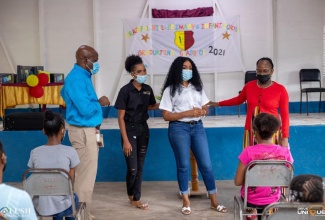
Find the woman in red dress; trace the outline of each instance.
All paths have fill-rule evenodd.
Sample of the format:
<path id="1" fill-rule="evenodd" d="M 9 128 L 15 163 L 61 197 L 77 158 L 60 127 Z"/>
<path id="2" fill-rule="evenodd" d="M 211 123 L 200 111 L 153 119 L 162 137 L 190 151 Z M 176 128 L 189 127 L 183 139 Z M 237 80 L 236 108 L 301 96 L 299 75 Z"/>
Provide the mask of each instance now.
<path id="1" fill-rule="evenodd" d="M 210 102 L 210 107 L 219 106 L 219 107 L 226 106 L 232 106 L 241 104 L 246 101 L 247 105 L 247 112 L 243 145 L 244 148 L 248 146 L 256 144 L 254 138 L 252 127 L 252 120 L 258 113 L 262 112 L 269 113 L 277 117 L 281 120 L 281 126 L 278 132 L 276 132 L 273 139 L 275 144 L 278 144 L 282 146 L 288 147 L 289 129 L 289 99 L 288 94 L 284 86 L 271 80 L 271 77 L 274 71 L 272 59 L 264 57 L 257 61 L 256 66 L 257 80 L 254 80 L 246 84 L 239 95 L 230 99 L 218 102 Z"/>

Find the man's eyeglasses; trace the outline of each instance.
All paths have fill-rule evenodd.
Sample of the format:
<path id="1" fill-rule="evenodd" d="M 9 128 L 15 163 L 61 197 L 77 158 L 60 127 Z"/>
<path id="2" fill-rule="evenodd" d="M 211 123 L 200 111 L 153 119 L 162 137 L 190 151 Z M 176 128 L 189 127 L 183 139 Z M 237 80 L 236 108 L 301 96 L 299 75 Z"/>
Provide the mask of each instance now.
<path id="1" fill-rule="evenodd" d="M 272 71 L 269 69 L 260 70 L 262 69 L 256 69 L 256 73 L 259 74 L 264 74 L 262 75 L 267 74 L 268 74 Z"/>

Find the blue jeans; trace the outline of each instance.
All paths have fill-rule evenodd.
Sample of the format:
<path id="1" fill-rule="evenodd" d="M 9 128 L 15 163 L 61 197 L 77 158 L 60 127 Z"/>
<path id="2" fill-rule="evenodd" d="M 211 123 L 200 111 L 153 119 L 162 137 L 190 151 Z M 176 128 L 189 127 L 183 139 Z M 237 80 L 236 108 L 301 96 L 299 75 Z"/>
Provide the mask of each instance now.
<path id="1" fill-rule="evenodd" d="M 71 215 L 73 213 L 72 210 L 72 204 L 69 208 L 53 216 L 53 220 L 63 220 L 63 217 L 66 216 Z M 79 199 L 76 193 L 74 193 L 74 197 L 76 206 L 76 210 L 77 209 L 79 201 Z M 75 218 L 73 217 L 65 217 L 65 220 L 75 220 Z"/>
<path id="2" fill-rule="evenodd" d="M 214 176 L 210 157 L 206 132 L 201 120 L 196 124 L 190 124 L 182 122 L 177 121 L 169 122 L 168 134 L 169 140 L 174 152 L 177 168 L 177 177 L 180 190 L 181 194 L 188 194 L 189 192 L 188 181 L 189 183 L 190 157 L 190 150 L 192 150 L 207 190 L 210 195 L 216 193 L 216 189 Z"/>

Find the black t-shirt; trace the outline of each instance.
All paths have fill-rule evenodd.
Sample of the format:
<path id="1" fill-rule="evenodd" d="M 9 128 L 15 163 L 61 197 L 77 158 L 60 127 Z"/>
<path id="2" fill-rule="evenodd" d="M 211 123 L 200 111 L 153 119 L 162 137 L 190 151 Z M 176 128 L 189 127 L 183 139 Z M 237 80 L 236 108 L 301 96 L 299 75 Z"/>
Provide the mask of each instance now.
<path id="1" fill-rule="evenodd" d="M 132 80 L 120 89 L 117 99 L 114 106 L 116 109 L 125 110 L 125 114 L 124 118 L 125 122 L 142 123 L 146 121 L 149 117 L 148 112 L 148 106 L 151 105 L 156 104 L 156 101 L 153 92 L 152 88 L 146 84 L 142 84 L 142 87 L 140 91 L 137 90 L 133 84 L 133 80 Z"/>

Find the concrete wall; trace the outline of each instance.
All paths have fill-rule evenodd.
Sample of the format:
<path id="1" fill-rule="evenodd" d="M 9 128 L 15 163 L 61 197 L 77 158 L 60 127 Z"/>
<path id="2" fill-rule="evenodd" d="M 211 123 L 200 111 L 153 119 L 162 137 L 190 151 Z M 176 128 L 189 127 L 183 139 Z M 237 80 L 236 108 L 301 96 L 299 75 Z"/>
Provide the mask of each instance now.
<path id="1" fill-rule="evenodd" d="M 74 55 L 77 47 L 83 44 L 93 45 L 99 52 L 102 70 L 95 77 L 95 86 L 99 96 L 106 95 L 113 101 L 115 92 L 119 90 L 117 85 L 122 71 L 125 57 L 122 34 L 124 18 L 139 18 L 142 14 L 147 1 L 143 0 L 134 1 L 130 0 L 58 0 L 54 1 L 38 0 L 0 0 L 0 39 L 3 44 L 4 48 L 0 47 L 0 72 L 11 72 L 10 63 L 6 58 L 6 52 L 15 72 L 16 65 L 44 65 L 47 71 L 68 73 L 75 61 Z M 241 27 L 241 39 L 243 62 L 247 70 L 255 69 L 255 61 L 262 56 L 268 56 L 273 58 L 276 68 L 274 79 L 287 87 L 291 102 L 299 101 L 299 94 L 298 71 L 302 68 L 316 68 L 323 69 L 323 27 L 325 23 L 325 1 L 321 0 L 219 0 L 221 10 L 225 16 L 240 15 Z M 244 83 L 244 74 L 241 72 L 219 73 L 215 84 L 213 74 L 207 74 L 202 77 L 209 98 L 218 100 L 228 98 L 238 94 Z M 157 8 L 178 9 L 193 8 L 212 5 L 212 0 L 197 1 L 193 0 L 174 1 L 170 0 L 160 1 L 150 1 L 150 5 Z M 154 80 L 154 92 L 159 93 L 164 76 L 156 76 Z M 311 101 L 317 101 L 317 95 L 311 95 Z M 123 82 L 127 82 L 128 78 L 125 78 Z"/>
<path id="2" fill-rule="evenodd" d="M 323 157 L 325 154 L 325 140 L 323 136 L 325 129 L 324 125 L 316 126 L 290 126 L 290 140 L 291 150 L 294 160 L 295 175 L 306 173 L 313 173 L 325 177 L 325 161 Z M 238 162 L 238 156 L 242 149 L 242 140 L 243 128 L 238 127 L 206 128 L 208 139 L 211 159 L 216 180 L 232 180 L 235 174 Z M 31 150 L 38 146 L 46 143 L 46 138 L 41 131 L 4 131 L 0 133 L 0 138 L 6 150 L 8 164 L 4 176 L 4 182 L 20 182 L 22 174 L 27 168 L 27 164 Z M 150 140 L 143 173 L 145 181 L 176 181 L 176 166 L 174 156 L 167 137 L 167 129 L 163 128 L 150 129 Z M 110 130 L 103 130 L 105 147 L 100 149 L 98 166 L 97 181 L 125 181 L 126 169 L 125 161 L 121 146 L 120 131 L 116 129 Z M 62 144 L 70 145 L 67 134 Z"/>

